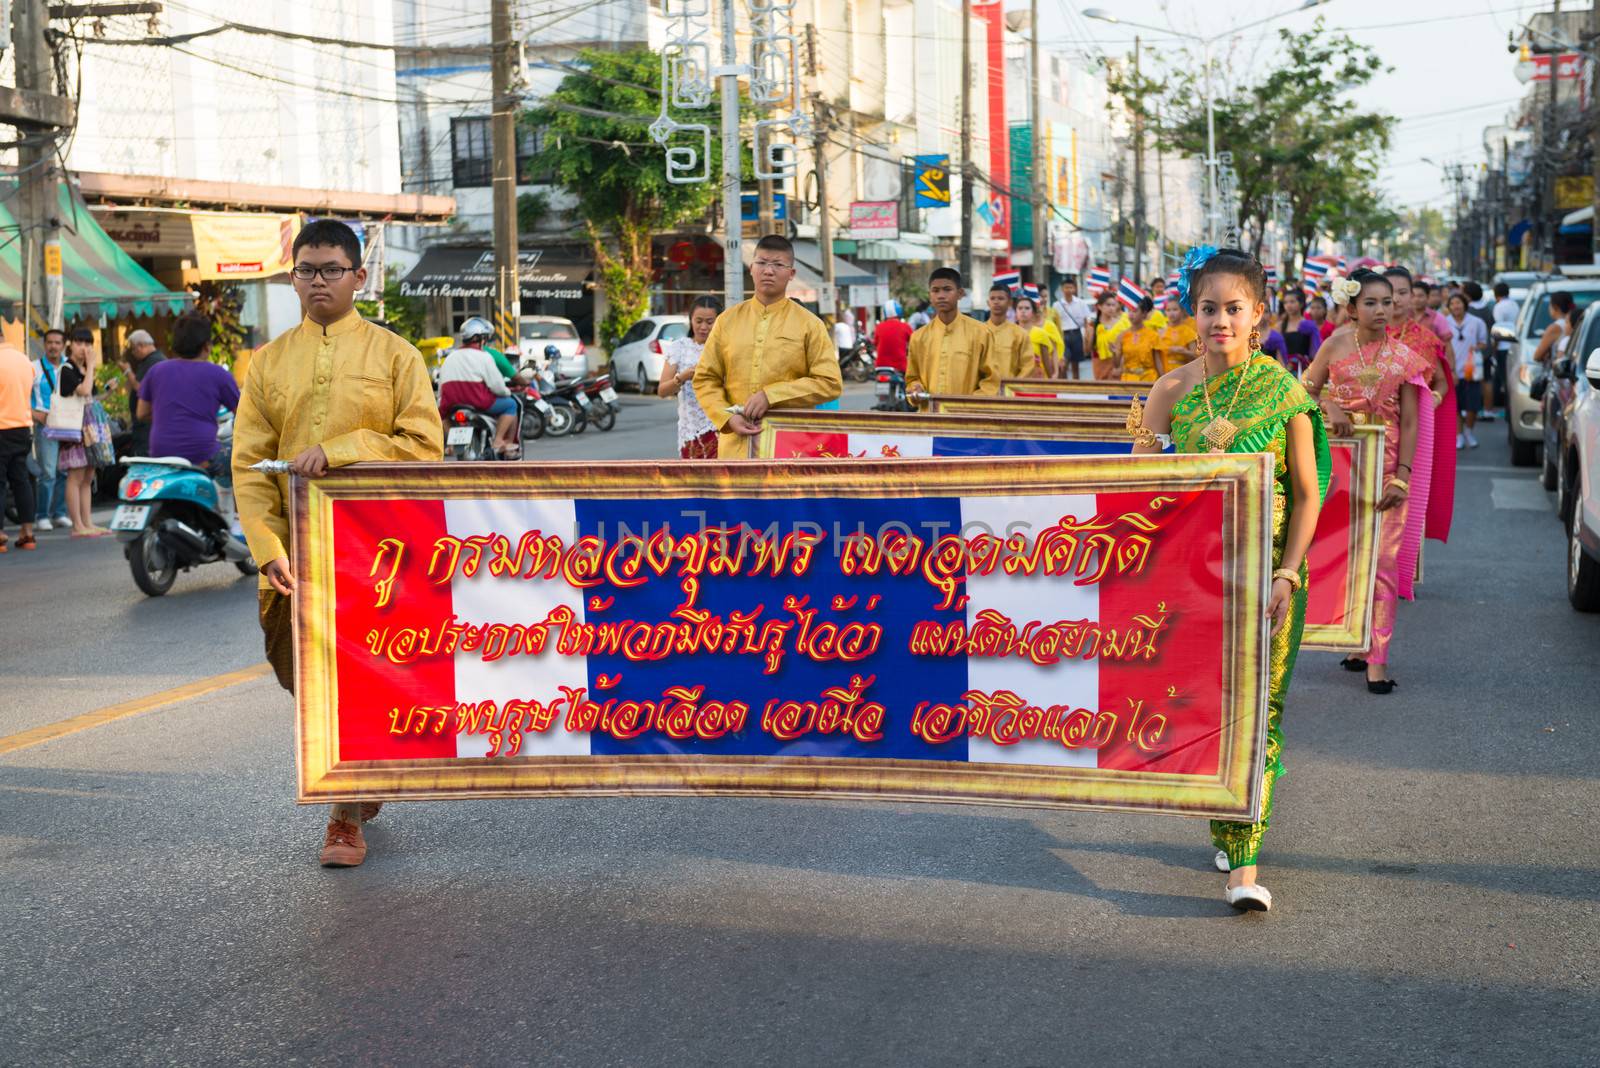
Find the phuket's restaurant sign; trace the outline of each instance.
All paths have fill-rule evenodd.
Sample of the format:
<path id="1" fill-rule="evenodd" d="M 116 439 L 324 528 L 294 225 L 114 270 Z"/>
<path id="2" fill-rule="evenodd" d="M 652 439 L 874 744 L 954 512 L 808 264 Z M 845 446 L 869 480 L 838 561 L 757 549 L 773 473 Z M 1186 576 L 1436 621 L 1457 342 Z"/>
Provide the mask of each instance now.
<path id="1" fill-rule="evenodd" d="M 597 794 L 741 794 L 1095 807 L 1249 819 L 1257 815 L 1265 721 L 1265 596 L 1270 572 L 1268 459 L 1259 455 L 1020 460 L 832 461 L 738 465 L 359 465 L 295 484 L 299 800 Z"/>

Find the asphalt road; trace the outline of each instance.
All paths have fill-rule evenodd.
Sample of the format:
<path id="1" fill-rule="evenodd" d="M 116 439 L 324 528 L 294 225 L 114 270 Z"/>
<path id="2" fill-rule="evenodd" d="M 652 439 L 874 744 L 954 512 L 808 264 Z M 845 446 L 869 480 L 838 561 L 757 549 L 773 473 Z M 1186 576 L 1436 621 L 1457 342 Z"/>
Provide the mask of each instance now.
<path id="1" fill-rule="evenodd" d="M 1562 534 L 1531 473 L 1507 467 L 1502 431 L 1464 460 L 1453 542 L 1428 548 L 1421 600 L 1402 609 L 1393 658 L 1399 693 L 1375 699 L 1328 654 L 1303 655 L 1286 716 L 1287 762 L 1261 872 L 1277 903 L 1270 915 L 1237 915 L 1224 905 L 1203 822 L 1175 818 L 945 806 L 726 799 L 605 799 L 394 804 L 369 826 L 366 866 L 329 872 L 315 866 L 325 810 L 293 805 L 291 699 L 264 677 L 0 755 L 0 1064 L 921 1065 L 1600 1065 L 1600 853 L 1594 829 L 1600 821 L 1600 617 L 1573 614 L 1563 596 Z M 0 647 L 0 751 L 17 732 L 260 662 L 253 583 L 220 566 L 186 576 L 161 600 L 136 594 L 116 545 L 50 534 L 38 553 L 0 557 L 0 604 L 9 620 Z M 535 445 L 552 459 L 670 456 L 670 404 L 631 399 L 615 432 Z"/>

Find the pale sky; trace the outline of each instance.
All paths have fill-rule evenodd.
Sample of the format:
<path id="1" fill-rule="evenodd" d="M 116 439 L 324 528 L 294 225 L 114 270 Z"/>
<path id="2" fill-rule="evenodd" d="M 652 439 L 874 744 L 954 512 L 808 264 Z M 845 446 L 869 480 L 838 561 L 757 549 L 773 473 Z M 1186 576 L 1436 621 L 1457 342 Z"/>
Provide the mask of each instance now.
<path id="1" fill-rule="evenodd" d="M 1254 55 L 1256 66 L 1270 61 L 1278 27 L 1308 29 L 1320 14 L 1328 25 L 1376 48 L 1391 70 L 1355 94 L 1361 105 L 1402 119 L 1383 167 L 1383 184 L 1397 206 L 1448 205 L 1451 196 L 1438 167 L 1422 161 L 1477 163 L 1483 161 L 1482 134 L 1486 126 L 1498 124 L 1527 89 L 1513 75 L 1514 58 L 1506 49 L 1507 34 L 1534 12 L 1551 10 L 1552 3 L 1518 3 L 1508 0 L 1331 0 L 1318 9 L 1285 17 L 1244 32 L 1234 47 L 1232 63 L 1242 66 Z M 1098 6 L 1126 19 L 1211 36 L 1260 17 L 1295 8 L 1299 0 L 1040 0 L 1043 40 L 1066 51 L 1098 48 L 1117 55 L 1132 49 L 1132 29 L 1081 17 L 1083 9 Z M 1588 0 L 1566 0 L 1563 9 L 1587 9 Z M 1147 47 L 1159 41 L 1158 35 L 1140 30 Z"/>

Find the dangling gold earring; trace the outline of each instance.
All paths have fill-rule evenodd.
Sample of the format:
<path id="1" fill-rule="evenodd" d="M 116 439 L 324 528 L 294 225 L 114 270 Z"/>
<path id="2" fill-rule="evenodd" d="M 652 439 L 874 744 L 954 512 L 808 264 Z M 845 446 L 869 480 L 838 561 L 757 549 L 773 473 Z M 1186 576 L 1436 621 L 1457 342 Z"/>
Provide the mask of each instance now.
<path id="1" fill-rule="evenodd" d="M 1260 336 L 1258 330 L 1253 329 L 1249 339 L 1249 345 L 1250 353 L 1253 355 L 1259 351 L 1260 341 Z"/>

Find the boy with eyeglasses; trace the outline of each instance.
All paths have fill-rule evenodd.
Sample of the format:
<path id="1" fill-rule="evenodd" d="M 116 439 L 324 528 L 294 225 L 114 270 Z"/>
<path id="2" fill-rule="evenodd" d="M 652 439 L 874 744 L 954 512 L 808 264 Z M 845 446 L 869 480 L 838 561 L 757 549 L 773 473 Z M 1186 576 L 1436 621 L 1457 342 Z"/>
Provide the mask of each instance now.
<path id="1" fill-rule="evenodd" d="M 305 314 L 302 323 L 263 347 L 252 359 L 235 420 L 233 466 L 236 501 L 247 542 L 261 570 L 259 615 L 268 658 L 282 687 L 293 693 L 295 681 L 291 602 L 296 580 L 289 561 L 288 478 L 252 471 L 251 466 L 263 460 L 288 460 L 300 477 L 321 477 L 331 468 L 366 461 L 441 461 L 442 429 L 428 373 L 418 350 L 390 331 L 363 320 L 354 308 L 355 295 L 365 282 L 359 241 L 348 225 L 321 219 L 304 227 L 293 242 L 293 284 Z M 333 804 L 320 861 L 326 867 L 359 865 L 367 852 L 360 823 L 376 814 L 377 804 Z"/>
<path id="2" fill-rule="evenodd" d="M 757 243 L 751 270 L 756 295 L 731 307 L 718 316 L 704 347 L 692 381 L 695 396 L 718 433 L 718 459 L 748 459 L 751 438 L 760 433 L 762 419 L 770 408 L 811 408 L 841 396 L 842 382 L 837 351 L 829 330 L 818 317 L 787 297 L 787 287 L 794 274 L 793 247 L 782 235 L 766 235 Z"/>

